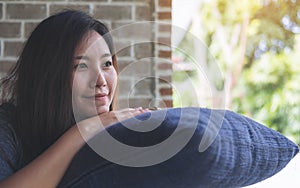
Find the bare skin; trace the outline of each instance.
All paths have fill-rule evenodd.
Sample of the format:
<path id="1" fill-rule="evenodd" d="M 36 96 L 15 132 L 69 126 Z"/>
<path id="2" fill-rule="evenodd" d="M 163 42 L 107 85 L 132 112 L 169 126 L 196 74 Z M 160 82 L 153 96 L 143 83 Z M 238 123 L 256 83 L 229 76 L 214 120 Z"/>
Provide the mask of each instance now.
<path id="1" fill-rule="evenodd" d="M 139 108 L 130 108 L 117 111 L 106 112 L 94 117 L 81 121 L 77 125 L 72 127 L 51 146 L 38 157 L 26 166 L 9 177 L 0 183 L 1 188 L 52 188 L 56 187 L 63 176 L 67 168 L 71 161 L 74 156 L 85 143 L 85 139 L 91 138 L 97 133 L 103 130 L 103 126 L 107 127 L 112 124 L 123 120 L 143 113 L 149 111 Z M 101 121 L 103 125 L 99 125 L 99 117 Z"/>

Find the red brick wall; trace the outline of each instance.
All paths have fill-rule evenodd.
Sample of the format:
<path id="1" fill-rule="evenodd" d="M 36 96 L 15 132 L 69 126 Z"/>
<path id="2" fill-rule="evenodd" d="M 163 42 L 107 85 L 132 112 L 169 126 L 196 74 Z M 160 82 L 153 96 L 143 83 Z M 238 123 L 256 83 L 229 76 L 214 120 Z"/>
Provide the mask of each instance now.
<path id="1" fill-rule="evenodd" d="M 119 95 L 119 108 L 130 106 L 140 106 L 147 107 L 151 106 L 172 107 L 172 95 L 171 82 L 172 66 L 170 65 L 171 53 L 170 47 L 171 35 L 171 0 L 28 0 L 24 1 L 18 0 L 0 0 L 0 76 L 2 77 L 15 62 L 22 48 L 23 43 L 30 34 L 33 28 L 43 19 L 56 12 L 65 8 L 78 9 L 86 12 L 90 14 L 104 22 L 113 30 L 117 29 L 125 25 L 141 21 L 162 21 L 168 24 L 159 24 L 156 30 L 150 31 L 145 28 L 137 28 L 138 33 L 142 33 L 143 37 L 148 37 L 147 42 L 141 43 L 134 43 L 134 37 L 140 37 L 135 35 L 128 37 L 123 35 L 117 36 L 115 40 L 116 46 L 123 46 L 117 55 L 120 69 L 121 71 Z"/>
<path id="2" fill-rule="evenodd" d="M 157 30 L 156 35 L 157 44 L 155 50 L 155 54 L 157 58 L 156 69 L 155 73 L 157 78 L 159 78 L 156 89 L 158 90 L 157 96 L 159 96 L 160 102 L 159 106 L 164 107 L 172 107 L 172 65 L 171 58 L 172 54 L 171 43 L 171 32 L 172 28 L 171 24 L 172 20 L 172 0 L 157 0 L 156 7 L 156 20 L 160 23 Z"/>

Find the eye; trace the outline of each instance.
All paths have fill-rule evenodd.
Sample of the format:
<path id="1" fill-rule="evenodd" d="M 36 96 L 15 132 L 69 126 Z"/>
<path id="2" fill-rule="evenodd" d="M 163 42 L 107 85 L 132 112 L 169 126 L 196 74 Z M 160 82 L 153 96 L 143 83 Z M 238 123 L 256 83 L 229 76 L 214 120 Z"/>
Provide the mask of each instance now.
<path id="1" fill-rule="evenodd" d="M 102 65 L 105 67 L 109 67 L 113 65 L 111 61 L 107 61 Z"/>
<path id="2" fill-rule="evenodd" d="M 87 64 L 85 63 L 80 63 L 75 65 L 74 64 L 74 69 L 80 69 L 78 70 L 88 68 Z"/>

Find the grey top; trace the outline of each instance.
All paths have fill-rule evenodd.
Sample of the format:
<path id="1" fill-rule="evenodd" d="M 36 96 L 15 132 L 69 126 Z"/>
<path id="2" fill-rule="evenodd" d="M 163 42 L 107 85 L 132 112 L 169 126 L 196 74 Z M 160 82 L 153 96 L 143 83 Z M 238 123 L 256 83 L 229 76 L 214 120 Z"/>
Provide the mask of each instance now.
<path id="1" fill-rule="evenodd" d="M 13 174 L 16 170 L 18 165 L 18 161 L 21 156 L 20 155 L 20 148 L 19 146 L 17 137 L 15 132 L 12 126 L 13 114 L 15 107 L 11 104 L 9 104 L 5 103 L 7 104 L 2 104 L 0 107 L 0 181 L 4 180 L 4 179 Z"/>

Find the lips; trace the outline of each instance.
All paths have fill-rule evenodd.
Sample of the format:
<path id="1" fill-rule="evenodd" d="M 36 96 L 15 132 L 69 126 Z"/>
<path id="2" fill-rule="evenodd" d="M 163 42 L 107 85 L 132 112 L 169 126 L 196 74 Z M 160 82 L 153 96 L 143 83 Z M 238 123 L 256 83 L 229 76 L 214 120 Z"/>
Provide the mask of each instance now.
<path id="1" fill-rule="evenodd" d="M 92 95 L 88 95 L 84 96 L 84 98 L 89 99 L 97 99 L 95 100 L 100 99 L 107 97 L 109 95 L 106 93 L 97 93 L 99 94 Z"/>
<path id="2" fill-rule="evenodd" d="M 102 100 L 108 95 L 104 93 L 102 94 L 97 94 L 94 96 L 95 100 Z"/>

